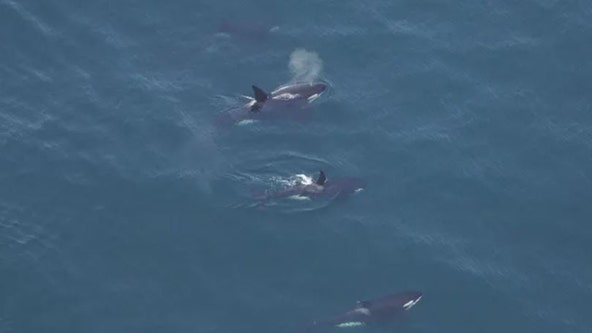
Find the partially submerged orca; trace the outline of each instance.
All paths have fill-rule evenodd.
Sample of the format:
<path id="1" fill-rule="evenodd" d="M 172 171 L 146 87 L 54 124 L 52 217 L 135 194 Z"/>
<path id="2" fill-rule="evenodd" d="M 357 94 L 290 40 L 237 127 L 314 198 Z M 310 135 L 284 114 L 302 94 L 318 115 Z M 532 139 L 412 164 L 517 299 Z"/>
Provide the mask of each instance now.
<path id="1" fill-rule="evenodd" d="M 250 100 L 248 103 L 223 115 L 219 118 L 219 122 L 229 124 L 242 124 L 264 119 L 285 118 L 292 118 L 301 119 L 305 117 L 308 110 L 307 106 L 321 95 L 326 90 L 327 85 L 320 82 L 314 83 L 304 83 L 285 85 L 269 93 L 254 85 L 252 86 L 253 92 L 253 97 L 243 96 Z"/>
<path id="2" fill-rule="evenodd" d="M 260 88 L 254 85 L 252 87 L 254 94 L 254 100 L 247 104 L 252 112 L 260 112 L 264 107 L 273 106 L 292 105 L 299 102 L 304 103 L 312 102 L 322 94 L 326 89 L 326 85 L 323 83 L 300 83 L 302 84 L 287 85 L 279 88 L 269 94 L 265 92 Z"/>
<path id="3" fill-rule="evenodd" d="M 344 177 L 332 179 L 328 179 L 323 171 L 321 170 L 316 181 L 308 183 L 300 183 L 285 190 L 277 192 L 258 198 L 262 202 L 276 199 L 291 198 L 302 198 L 306 199 L 319 198 L 335 198 L 356 193 L 364 189 L 366 185 L 364 181 L 358 178 L 352 177 Z"/>
<path id="4" fill-rule="evenodd" d="M 348 311 L 337 316 L 312 322 L 310 327 L 321 327 L 330 326 L 342 328 L 362 326 L 375 323 L 386 323 L 396 318 L 410 309 L 419 302 L 422 297 L 422 293 L 418 291 L 407 291 L 372 300 L 358 301 L 356 307 Z"/>
<path id="5" fill-rule="evenodd" d="M 238 21 L 226 19 L 220 23 L 219 27 L 218 32 L 229 36 L 234 36 L 251 41 L 262 40 L 268 37 L 272 33 L 278 30 L 280 28 L 277 26 L 273 26 L 259 22 L 251 22 L 253 21 L 245 22 Z"/>

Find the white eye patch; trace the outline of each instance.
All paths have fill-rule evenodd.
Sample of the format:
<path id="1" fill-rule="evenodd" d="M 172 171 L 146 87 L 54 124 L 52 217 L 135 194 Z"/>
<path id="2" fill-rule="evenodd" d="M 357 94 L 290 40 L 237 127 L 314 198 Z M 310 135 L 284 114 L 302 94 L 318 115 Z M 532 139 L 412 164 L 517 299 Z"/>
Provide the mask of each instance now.
<path id="1" fill-rule="evenodd" d="M 408 310 L 416 304 L 418 303 L 422 296 L 421 296 L 415 300 L 412 300 L 404 304 L 403 307 L 406 310 Z"/>

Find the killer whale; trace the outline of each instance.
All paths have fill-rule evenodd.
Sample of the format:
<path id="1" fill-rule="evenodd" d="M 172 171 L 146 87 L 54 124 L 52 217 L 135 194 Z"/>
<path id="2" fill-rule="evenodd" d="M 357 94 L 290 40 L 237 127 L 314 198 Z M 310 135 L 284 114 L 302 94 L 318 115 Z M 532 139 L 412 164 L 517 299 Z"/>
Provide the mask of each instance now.
<path id="1" fill-rule="evenodd" d="M 406 291 L 371 300 L 358 301 L 355 308 L 333 317 L 313 321 L 309 326 L 310 328 L 331 326 L 333 327 L 344 328 L 362 326 L 370 324 L 383 323 L 389 322 L 410 309 L 419 302 L 423 295 L 420 291 Z"/>
<path id="2" fill-rule="evenodd" d="M 320 170 L 316 181 L 309 183 L 299 183 L 285 190 L 268 194 L 257 198 L 260 202 L 264 202 L 268 201 L 293 197 L 296 198 L 312 199 L 319 198 L 335 198 L 350 195 L 365 189 L 366 185 L 362 179 L 354 177 L 339 177 L 332 179 L 327 178 L 323 170 Z"/>
<path id="3" fill-rule="evenodd" d="M 256 112 L 260 112 L 266 106 L 270 104 L 276 107 L 283 105 L 281 104 L 287 105 L 312 102 L 322 94 L 326 89 L 326 85 L 323 83 L 300 83 L 302 84 L 285 85 L 275 90 L 268 94 L 260 88 L 254 85 L 252 87 L 254 94 L 254 100 L 247 104 L 251 111 Z"/>
<path id="4" fill-rule="evenodd" d="M 327 87 L 326 83 L 318 82 L 306 83 L 290 84 L 282 86 L 269 93 L 255 85 L 252 85 L 253 97 L 245 96 L 250 101 L 223 114 L 218 118 L 217 123 L 221 125 L 238 124 L 245 124 L 260 120 L 287 118 L 302 119 L 306 117 L 309 110 L 308 105 L 323 94 Z"/>

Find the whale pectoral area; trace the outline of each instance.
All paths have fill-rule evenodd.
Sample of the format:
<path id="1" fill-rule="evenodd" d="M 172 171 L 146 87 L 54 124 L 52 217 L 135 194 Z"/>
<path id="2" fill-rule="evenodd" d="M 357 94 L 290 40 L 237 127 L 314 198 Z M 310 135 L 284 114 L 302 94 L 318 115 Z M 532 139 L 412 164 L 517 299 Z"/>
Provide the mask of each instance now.
<path id="1" fill-rule="evenodd" d="M 360 326 L 364 326 L 365 324 L 364 322 L 356 321 L 352 322 L 347 322 L 341 323 L 337 325 L 336 326 L 336 327 L 343 328 L 356 327 Z"/>
<path id="2" fill-rule="evenodd" d="M 239 126 L 243 126 L 252 124 L 258 121 L 254 119 L 245 119 L 240 121 L 236 124 Z"/>

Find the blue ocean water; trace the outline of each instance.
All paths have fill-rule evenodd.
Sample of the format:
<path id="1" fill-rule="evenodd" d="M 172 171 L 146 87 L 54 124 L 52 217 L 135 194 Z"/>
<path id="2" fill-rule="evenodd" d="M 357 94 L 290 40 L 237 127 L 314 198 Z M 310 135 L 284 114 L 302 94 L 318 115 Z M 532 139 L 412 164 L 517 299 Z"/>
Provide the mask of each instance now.
<path id="1" fill-rule="evenodd" d="M 421 290 L 425 296 L 400 326 L 377 329 L 390 332 L 590 332 L 592 328 L 592 226 L 592 98 L 592 3 L 583 1 L 528 0 L 524 1 L 269 1 L 56 1 L 0 0 L 0 332 L 302 332 L 302 323 L 344 311 L 357 301 L 409 289 Z M 329 91 L 312 104 L 312 119 L 303 122 L 286 120 L 218 128 L 214 120 L 255 84 L 270 90 L 294 79 L 293 55 L 300 50 L 315 60 L 316 78 L 330 84 Z M 282 202 L 261 207 L 250 206 L 253 192 L 280 188 L 297 174 L 314 174 L 322 168 L 330 177 L 353 176 L 365 179 L 368 189 L 345 200 Z"/>

